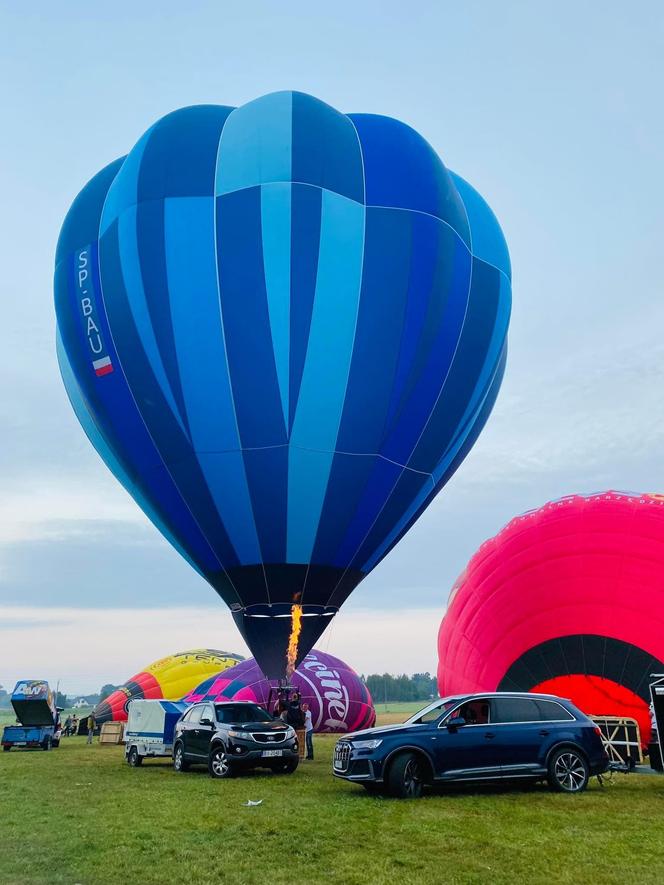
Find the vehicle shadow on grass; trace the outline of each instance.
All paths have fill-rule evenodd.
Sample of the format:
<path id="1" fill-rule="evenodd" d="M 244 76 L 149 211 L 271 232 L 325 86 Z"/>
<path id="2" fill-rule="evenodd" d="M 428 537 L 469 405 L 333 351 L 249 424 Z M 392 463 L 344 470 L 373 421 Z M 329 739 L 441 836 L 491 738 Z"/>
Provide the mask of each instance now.
<path id="1" fill-rule="evenodd" d="M 449 800 L 483 796 L 520 795 L 554 795 L 545 783 L 539 782 L 517 783 L 506 783 L 497 781 L 480 784 L 450 784 L 426 786 L 420 799 L 444 798 Z M 367 801 L 373 799 L 388 801 L 400 801 L 386 793 L 369 793 L 363 789 L 357 789 L 348 794 L 348 798 Z"/>
<path id="2" fill-rule="evenodd" d="M 156 762 L 144 762 L 140 767 L 140 772 L 145 772 L 150 771 L 163 774 L 166 770 L 183 777 L 199 776 L 211 779 L 207 767 L 203 764 L 188 769 L 184 772 L 175 772 L 172 763 Z M 286 775 L 280 772 L 273 772 L 267 769 L 250 769 L 240 770 L 230 779 L 242 778 L 257 779 L 280 777 L 288 777 L 297 776 L 296 772 L 290 775 Z"/>

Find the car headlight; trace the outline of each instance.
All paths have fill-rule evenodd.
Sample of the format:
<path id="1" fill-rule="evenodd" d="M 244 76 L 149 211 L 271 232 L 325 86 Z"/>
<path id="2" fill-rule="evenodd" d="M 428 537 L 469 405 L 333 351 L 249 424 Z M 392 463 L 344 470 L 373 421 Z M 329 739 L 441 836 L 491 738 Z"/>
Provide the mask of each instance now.
<path id="1" fill-rule="evenodd" d="M 352 741 L 352 746 L 356 749 L 369 749 L 373 750 L 380 746 L 382 742 L 382 739 L 371 739 L 369 740 Z"/>
<path id="2" fill-rule="evenodd" d="M 286 731 L 286 738 L 289 739 L 296 735 L 295 729 L 290 726 L 289 725 Z"/>
<path id="3" fill-rule="evenodd" d="M 251 735 L 249 733 L 240 731 L 232 730 L 228 730 L 228 736 L 232 738 L 238 738 L 251 739 Z"/>

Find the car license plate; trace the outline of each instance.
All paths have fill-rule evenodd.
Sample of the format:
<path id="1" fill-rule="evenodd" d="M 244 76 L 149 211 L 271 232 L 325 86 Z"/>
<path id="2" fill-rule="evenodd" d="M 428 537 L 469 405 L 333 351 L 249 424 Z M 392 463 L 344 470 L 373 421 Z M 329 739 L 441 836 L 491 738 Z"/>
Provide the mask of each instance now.
<path id="1" fill-rule="evenodd" d="M 262 757 L 278 757 L 282 756 L 283 752 L 282 750 L 267 750 L 262 752 Z"/>

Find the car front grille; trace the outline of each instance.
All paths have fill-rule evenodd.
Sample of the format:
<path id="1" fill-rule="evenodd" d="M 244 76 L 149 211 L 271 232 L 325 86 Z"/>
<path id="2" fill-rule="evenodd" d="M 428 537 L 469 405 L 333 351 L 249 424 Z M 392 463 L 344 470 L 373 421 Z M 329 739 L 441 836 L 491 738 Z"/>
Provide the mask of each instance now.
<path id="1" fill-rule="evenodd" d="M 252 736 L 255 741 L 259 743 L 274 743 L 283 742 L 286 737 L 286 731 L 276 731 L 278 732 L 258 733 L 252 733 Z"/>
<path id="2" fill-rule="evenodd" d="M 348 743 L 340 742 L 335 746 L 333 764 L 334 770 L 342 772 L 348 771 L 351 752 L 351 745 Z"/>

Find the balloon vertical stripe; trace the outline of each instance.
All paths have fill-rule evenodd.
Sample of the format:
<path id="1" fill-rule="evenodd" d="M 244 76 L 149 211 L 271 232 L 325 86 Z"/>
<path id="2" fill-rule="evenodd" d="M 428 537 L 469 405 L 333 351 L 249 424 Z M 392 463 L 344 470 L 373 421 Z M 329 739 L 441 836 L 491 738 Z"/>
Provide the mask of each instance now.
<path id="1" fill-rule="evenodd" d="M 290 183 L 275 183 L 261 187 L 261 221 L 263 258 L 268 304 L 269 322 L 285 427 L 289 425 L 289 404 L 290 322 L 292 199 Z"/>

